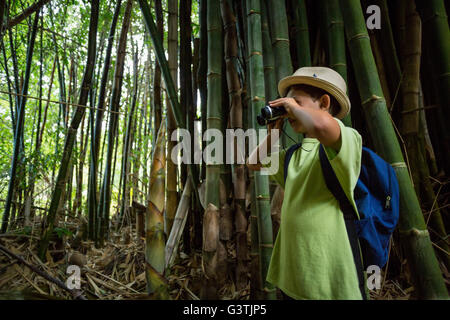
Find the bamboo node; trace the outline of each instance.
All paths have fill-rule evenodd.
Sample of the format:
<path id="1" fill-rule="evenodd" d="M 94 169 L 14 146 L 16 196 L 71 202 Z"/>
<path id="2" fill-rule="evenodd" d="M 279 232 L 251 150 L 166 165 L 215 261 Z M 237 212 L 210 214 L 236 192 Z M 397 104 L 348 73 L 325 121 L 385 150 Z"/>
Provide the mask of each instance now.
<path id="1" fill-rule="evenodd" d="M 260 247 L 271 248 L 273 248 L 273 244 L 260 244 Z"/>
<path id="2" fill-rule="evenodd" d="M 252 55 L 257 55 L 262 56 L 262 53 L 258 51 L 254 51 L 250 53 L 249 57 L 254 56 Z"/>
<path id="3" fill-rule="evenodd" d="M 375 95 L 376 94 L 372 94 L 371 97 L 363 101 L 362 102 L 363 107 L 366 103 L 373 101 L 378 101 L 376 100 L 383 101 L 385 100 L 384 97 Z"/>
<path id="4" fill-rule="evenodd" d="M 348 42 L 351 42 L 352 40 L 356 40 L 365 38 L 370 39 L 369 36 L 367 32 L 362 33 L 356 34 L 348 39 Z"/>
<path id="5" fill-rule="evenodd" d="M 265 97 L 254 96 L 252 99 L 253 102 L 264 101 L 265 101 Z"/>
<path id="6" fill-rule="evenodd" d="M 250 8 L 248 15 L 249 16 L 253 14 L 261 14 L 261 13 L 255 10 L 251 9 Z"/>
<path id="7" fill-rule="evenodd" d="M 407 168 L 406 163 L 404 162 L 396 162 L 389 164 L 394 168 Z"/>
<path id="8" fill-rule="evenodd" d="M 283 41 L 288 43 L 289 45 L 289 39 L 281 38 L 276 38 L 272 41 L 272 45 L 276 44 L 277 42 L 281 42 Z"/>
<path id="9" fill-rule="evenodd" d="M 429 233 L 428 230 L 420 230 L 416 228 L 410 228 L 412 229 L 404 230 L 399 230 L 399 233 L 403 236 L 407 236 L 424 237 L 429 237 Z"/>

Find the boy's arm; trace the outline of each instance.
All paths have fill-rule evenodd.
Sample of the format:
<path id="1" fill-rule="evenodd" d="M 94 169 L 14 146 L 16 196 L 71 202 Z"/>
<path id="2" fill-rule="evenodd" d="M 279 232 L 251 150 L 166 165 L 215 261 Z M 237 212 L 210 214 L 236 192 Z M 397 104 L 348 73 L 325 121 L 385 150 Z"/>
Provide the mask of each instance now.
<path id="1" fill-rule="evenodd" d="M 267 154 L 270 154 L 272 151 L 272 147 L 277 141 L 279 136 L 276 138 L 273 137 L 272 132 L 273 129 L 280 129 L 284 120 L 280 119 L 275 122 L 275 125 L 268 125 L 268 134 L 264 139 L 252 152 L 248 158 L 246 162 L 247 167 L 251 170 L 256 171 L 260 171 L 262 165 L 260 161 L 263 160 L 258 158 L 259 152 L 260 154 L 260 149 L 267 150 Z"/>

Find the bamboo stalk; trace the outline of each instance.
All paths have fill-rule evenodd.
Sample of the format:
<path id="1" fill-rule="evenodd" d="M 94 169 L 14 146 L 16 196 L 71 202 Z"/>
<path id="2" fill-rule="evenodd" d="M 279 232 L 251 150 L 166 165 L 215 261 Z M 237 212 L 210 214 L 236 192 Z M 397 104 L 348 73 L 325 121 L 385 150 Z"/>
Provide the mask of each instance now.
<path id="1" fill-rule="evenodd" d="M 202 263 L 204 270 L 204 276 L 201 297 L 203 299 L 213 299 L 217 298 L 218 265 L 219 229 L 219 218 L 220 198 L 219 194 L 220 186 L 220 175 L 221 165 L 213 163 L 210 159 L 206 159 L 206 183 L 205 202 L 206 208 L 203 219 L 203 236 Z M 222 131 L 222 75 L 223 43 L 222 22 L 220 18 L 220 0 L 208 1 L 207 8 L 208 69 L 207 76 L 207 129 L 213 129 Z"/>
<path id="2" fill-rule="evenodd" d="M 443 0 L 431 0 L 426 2 L 417 1 L 418 8 L 422 19 L 425 33 L 428 39 L 427 45 L 431 46 L 433 49 L 431 50 L 432 58 L 431 60 L 435 71 L 438 75 L 438 81 L 439 93 L 441 97 L 442 110 L 446 119 L 450 119 L 450 40 L 450 33 L 447 15 L 445 5 Z"/>
<path id="3" fill-rule="evenodd" d="M 325 12 L 325 21 L 328 21 L 328 32 L 327 39 L 329 62 L 330 67 L 341 75 L 347 83 L 346 51 L 345 44 L 344 23 L 343 23 L 341 10 L 339 6 L 339 0 L 322 0 L 322 6 Z M 351 126 L 351 116 L 349 112 L 342 120 L 346 126 Z"/>
<path id="4" fill-rule="evenodd" d="M 295 34 L 295 42 L 297 55 L 298 67 L 311 66 L 310 42 L 308 21 L 305 0 L 291 0 L 292 8 L 294 12 Z"/>
<path id="5" fill-rule="evenodd" d="M 119 120 L 117 114 L 111 114 L 108 131 L 108 144 L 103 182 L 101 192 L 101 196 L 97 214 L 99 218 L 99 223 L 97 227 L 97 232 L 99 232 L 97 239 L 100 246 L 102 246 L 109 230 L 110 205 L 111 199 L 111 176 L 112 172 L 111 167 L 114 148 L 114 144 L 117 134 L 116 135 Z M 126 4 L 125 13 L 117 50 L 117 58 L 115 68 L 113 86 L 110 102 L 110 107 L 112 111 L 119 111 L 122 86 L 128 30 L 131 22 L 132 0 L 128 0 Z"/>
<path id="6" fill-rule="evenodd" d="M 279 1 L 261 0 L 266 2 L 270 28 L 274 59 L 276 62 L 275 67 L 276 81 L 278 82 L 283 78 L 292 75 L 293 71 L 289 46 L 289 37 L 285 1 Z M 283 130 L 287 133 L 281 136 L 281 141 L 284 148 L 288 147 L 294 143 L 288 136 L 292 137 L 295 141 L 300 141 L 302 135 L 296 133 L 290 125 L 285 123 Z"/>
<path id="7" fill-rule="evenodd" d="M 236 68 L 238 62 L 237 59 L 238 50 L 236 24 L 236 18 L 233 12 L 230 2 L 227 0 L 221 0 L 221 11 L 225 34 L 225 55 L 227 78 L 229 99 L 231 104 L 230 113 L 230 127 L 233 129 L 243 129 L 241 90 L 241 86 L 238 74 Z M 247 268 L 246 264 L 247 254 L 247 219 L 245 215 L 245 196 L 246 192 L 245 171 L 245 166 L 237 161 L 243 155 L 238 155 L 238 150 L 236 147 L 234 151 L 233 180 L 233 187 L 235 212 L 234 221 L 236 229 L 236 253 L 237 257 L 236 278 L 236 284 L 237 290 L 243 289 L 247 284 Z"/>
<path id="8" fill-rule="evenodd" d="M 164 49 L 158 35 L 156 27 L 151 14 L 149 6 L 146 0 L 139 0 L 139 3 L 146 27 L 151 37 L 154 48 L 155 46 L 156 57 L 160 65 L 162 73 L 166 86 L 166 90 L 170 100 L 170 105 L 178 128 L 186 128 L 184 118 L 180 108 L 175 87 L 166 58 L 165 57 Z M 195 166 L 191 164 L 188 167 L 190 176 L 194 185 L 198 185 L 198 174 Z M 193 189 L 197 200 L 198 198 L 198 192 L 196 188 Z"/>
<path id="9" fill-rule="evenodd" d="M 14 189 L 15 191 L 16 174 L 19 161 L 19 153 L 21 150 L 21 143 L 24 140 L 19 138 L 23 135 L 26 101 L 27 100 L 24 96 L 20 101 L 20 105 L 18 107 L 14 139 L 14 145 L 13 154 L 11 162 L 11 166 L 10 177 L 7 196 L 2 221 L 1 232 L 4 233 L 7 231 L 10 215 L 10 211 L 13 197 Z M 22 88 L 22 94 L 26 97 L 28 90 L 32 60 L 39 18 L 39 11 L 37 11 L 34 20 L 29 43 L 27 48 L 26 65 L 24 81 Z"/>
<path id="10" fill-rule="evenodd" d="M 252 111 L 252 123 L 254 128 L 259 128 L 256 119 L 257 112 L 265 105 L 264 94 L 264 76 L 262 50 L 261 15 L 260 4 L 260 0 L 247 0 L 247 20 L 249 64 L 249 73 L 250 103 Z M 258 227 L 261 275 L 267 299 L 276 299 L 275 290 L 271 284 L 266 280 L 267 273 L 270 262 L 273 247 L 272 226 L 270 211 L 270 201 L 268 175 L 263 175 L 259 172 L 254 172 L 256 203 L 256 210 L 258 217 Z"/>
<path id="11" fill-rule="evenodd" d="M 95 240 L 95 233 L 96 227 L 95 223 L 97 214 L 98 199 L 97 201 L 98 169 L 99 153 L 100 147 L 102 122 L 105 109 L 106 85 L 108 80 L 108 76 L 111 63 L 111 55 L 115 31 L 120 11 L 122 0 L 118 0 L 115 8 L 109 32 L 108 39 L 99 90 L 97 106 L 95 117 L 92 115 L 90 124 L 91 128 L 90 159 L 88 194 L 88 235 L 90 239 Z M 93 109 L 90 110 L 93 114 Z"/>
<path id="12" fill-rule="evenodd" d="M 377 152 L 388 162 L 392 164 L 396 172 L 400 188 L 400 218 L 398 227 L 400 232 L 414 280 L 420 297 L 426 299 L 443 299 L 449 297 L 437 262 L 425 224 L 419 203 L 414 191 L 389 115 L 386 106 L 372 53 L 360 2 L 356 0 L 340 0 L 344 21 L 347 39 L 354 69 L 360 71 L 355 74 L 364 112 L 369 130 Z"/>
<path id="13" fill-rule="evenodd" d="M 187 219 L 189 206 L 190 204 L 192 188 L 190 181 L 187 181 L 180 200 L 178 206 L 172 228 L 165 247 L 165 268 L 169 268 L 173 264 L 177 250 L 179 242 L 181 238 Z"/>
<path id="14" fill-rule="evenodd" d="M 153 81 L 153 103 L 154 125 L 154 132 L 157 133 L 159 130 L 159 126 L 161 122 L 162 116 L 162 111 L 161 88 L 161 70 L 158 61 L 155 61 L 155 67 Z M 155 0 L 154 5 L 155 7 L 156 21 L 158 33 L 159 33 L 161 42 L 163 42 L 164 38 L 164 24 L 162 8 L 162 4 L 161 0 Z M 154 144 L 156 141 L 156 134 L 154 134 Z"/>
<path id="15" fill-rule="evenodd" d="M 77 130 L 85 112 L 85 108 L 78 107 L 71 121 L 65 141 L 63 156 L 58 174 L 55 188 L 52 194 L 52 198 L 47 218 L 47 225 L 44 230 L 38 250 L 40 259 L 45 261 L 45 256 L 48 246 L 50 237 L 54 227 L 54 222 L 58 208 L 59 208 L 62 194 L 67 181 L 67 174 L 69 163 L 73 149 L 74 142 Z M 91 0 L 91 12 L 89 32 L 89 39 L 87 61 L 86 67 L 80 91 L 79 102 L 80 105 L 86 105 L 88 95 L 91 85 L 94 66 L 96 47 L 96 41 L 98 21 L 99 5 L 99 0 Z"/>
<path id="16" fill-rule="evenodd" d="M 165 247 L 164 222 L 163 214 L 165 205 L 164 202 L 165 176 L 165 137 L 166 129 L 164 120 L 162 120 L 159 130 L 155 149 L 153 153 L 151 170 L 149 182 L 147 207 L 145 219 L 145 227 L 146 233 L 145 248 L 146 270 L 147 290 L 149 294 L 155 294 L 155 299 L 168 299 L 169 295 L 166 280 L 164 279 L 165 253 Z"/>

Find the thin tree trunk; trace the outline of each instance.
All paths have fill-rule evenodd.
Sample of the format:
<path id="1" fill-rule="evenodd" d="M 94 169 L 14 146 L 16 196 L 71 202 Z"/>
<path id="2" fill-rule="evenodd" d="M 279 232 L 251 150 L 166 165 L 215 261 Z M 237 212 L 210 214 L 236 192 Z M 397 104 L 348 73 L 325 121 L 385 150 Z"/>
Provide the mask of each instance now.
<path id="1" fill-rule="evenodd" d="M 36 2 L 27 8 L 20 14 L 9 20 L 7 24 L 5 25 L 1 25 L 0 23 L 1 29 L 2 29 L 0 33 L 3 33 L 3 30 L 8 29 L 10 29 L 18 24 L 27 18 L 34 13 L 39 11 L 43 6 L 49 2 L 51 1 L 49 0 L 41 0 L 37 2 Z"/>

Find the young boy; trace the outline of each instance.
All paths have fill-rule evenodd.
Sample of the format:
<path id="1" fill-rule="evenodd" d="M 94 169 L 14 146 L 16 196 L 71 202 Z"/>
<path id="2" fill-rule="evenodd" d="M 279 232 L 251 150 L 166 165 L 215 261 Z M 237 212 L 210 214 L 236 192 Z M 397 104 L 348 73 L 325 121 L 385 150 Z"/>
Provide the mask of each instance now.
<path id="1" fill-rule="evenodd" d="M 283 168 L 286 150 L 279 151 L 279 170 L 272 176 L 285 190 L 281 214 L 281 223 L 275 244 L 266 280 L 278 287 L 287 298 L 300 299 L 362 299 L 356 268 L 342 213 L 338 202 L 326 186 L 319 159 L 319 145 L 323 145 L 332 167 L 342 187 L 354 206 L 353 191 L 359 177 L 361 160 L 362 144 L 361 137 L 357 131 L 345 126 L 340 120 L 350 111 L 350 101 L 346 94 L 345 80 L 336 72 L 331 69 L 322 67 L 306 67 L 298 69 L 292 76 L 283 79 L 279 82 L 278 89 L 281 98 L 268 102 L 271 107 L 284 107 L 287 112 L 285 117 L 296 132 L 303 133 L 305 137 L 300 148 L 295 151 L 290 160 L 285 184 Z M 259 148 L 266 148 L 269 152 L 276 141 L 272 141 L 270 129 L 281 129 L 283 119 L 279 119 L 274 125 L 269 125 L 269 133 L 266 138 L 250 155 L 246 165 L 252 170 L 260 170 L 263 166 L 258 158 Z"/>

